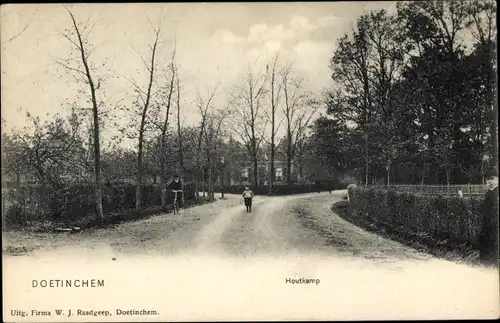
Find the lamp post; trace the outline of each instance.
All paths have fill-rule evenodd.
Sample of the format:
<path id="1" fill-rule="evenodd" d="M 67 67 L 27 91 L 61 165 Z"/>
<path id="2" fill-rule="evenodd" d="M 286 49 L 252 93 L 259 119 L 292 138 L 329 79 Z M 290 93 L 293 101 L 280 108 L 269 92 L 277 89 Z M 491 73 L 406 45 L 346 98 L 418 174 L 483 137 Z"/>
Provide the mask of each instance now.
<path id="1" fill-rule="evenodd" d="M 224 199 L 224 171 L 225 159 L 222 155 L 220 158 L 220 162 L 221 178 L 221 199 Z"/>

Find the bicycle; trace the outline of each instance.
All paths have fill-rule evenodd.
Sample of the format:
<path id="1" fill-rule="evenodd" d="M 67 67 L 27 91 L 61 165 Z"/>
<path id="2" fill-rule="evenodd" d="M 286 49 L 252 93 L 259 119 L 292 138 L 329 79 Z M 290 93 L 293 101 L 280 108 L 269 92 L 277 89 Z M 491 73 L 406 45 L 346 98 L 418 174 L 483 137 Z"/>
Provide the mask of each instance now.
<path id="1" fill-rule="evenodd" d="M 174 214 L 177 213 L 179 213 L 180 210 L 178 198 L 178 193 L 183 191 L 181 190 L 172 190 L 174 193 L 174 200 L 173 207 Z"/>

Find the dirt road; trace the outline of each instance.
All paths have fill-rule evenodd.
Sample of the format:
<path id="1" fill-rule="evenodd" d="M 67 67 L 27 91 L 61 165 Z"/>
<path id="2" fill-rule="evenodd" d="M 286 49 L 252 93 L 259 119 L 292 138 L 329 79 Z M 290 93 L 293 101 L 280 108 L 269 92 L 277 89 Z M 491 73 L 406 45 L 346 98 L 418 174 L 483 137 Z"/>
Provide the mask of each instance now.
<path id="1" fill-rule="evenodd" d="M 22 268 L 37 268 L 37 278 L 53 276 L 61 265 L 65 268 L 61 276 L 70 272 L 86 276 L 105 277 L 114 287 L 95 296 L 101 300 L 109 293 L 106 306 L 145 307 L 144 298 L 161 297 L 147 305 L 161 310 L 157 320 L 257 320 L 291 319 L 458 318 L 495 317 L 498 313 L 498 272 L 440 260 L 363 230 L 340 218 L 329 209 L 333 201 L 341 198 L 341 192 L 280 197 L 255 197 L 253 213 L 246 213 L 239 196 L 227 195 L 228 199 L 182 211 L 179 215 L 166 214 L 135 222 L 121 224 L 115 228 L 65 236 L 21 235 L 4 234 L 4 242 L 14 247 L 25 246 L 33 251 L 24 256 L 7 256 L 5 269 L 14 277 L 8 284 L 13 288 L 26 285 L 26 277 L 14 275 Z M 28 288 L 24 296 L 40 302 L 40 291 Z M 292 284 L 289 279 L 316 279 L 320 284 Z M 71 297 L 53 293 L 62 302 L 70 302 Z M 128 288 L 135 288 L 138 298 L 131 297 Z M 117 289 L 124 291 L 117 301 Z"/>
<path id="2" fill-rule="evenodd" d="M 245 257 L 262 255 L 283 256 L 290 254 L 314 254 L 320 256 L 346 257 L 353 259 L 365 258 L 376 262 L 397 263 L 403 260 L 408 261 L 431 259 L 430 257 L 396 243 L 360 229 L 332 213 L 330 207 L 334 199 L 339 199 L 342 192 L 335 192 L 332 194 L 320 193 L 280 197 L 259 197 L 255 199 L 252 213 L 246 213 L 239 197 L 234 195 L 226 195 L 228 200 L 219 200 L 213 204 L 187 209 L 176 215 L 170 214 L 158 215 L 145 220 L 122 224 L 112 229 L 103 229 L 77 234 L 65 234 L 57 235 L 31 234 L 21 235 L 9 233 L 4 237 L 4 243 L 16 246 L 26 245 L 34 256 L 55 253 L 61 255 L 78 257 L 88 252 L 98 256 L 101 251 L 106 250 L 116 257 L 129 254 L 152 254 L 167 255 L 191 253 L 214 254 L 221 256 L 241 256 Z"/>

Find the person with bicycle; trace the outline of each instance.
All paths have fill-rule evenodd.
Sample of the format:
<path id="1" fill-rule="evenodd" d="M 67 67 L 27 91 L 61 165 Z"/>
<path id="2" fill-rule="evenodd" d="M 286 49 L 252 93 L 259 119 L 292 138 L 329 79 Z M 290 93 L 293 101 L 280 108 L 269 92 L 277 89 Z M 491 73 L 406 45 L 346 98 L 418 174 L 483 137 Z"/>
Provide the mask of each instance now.
<path id="1" fill-rule="evenodd" d="M 175 175 L 173 181 L 169 184 L 168 188 L 172 190 L 173 194 L 174 201 L 174 207 L 176 206 L 180 209 L 182 206 L 182 184 L 180 180 L 178 175 Z"/>

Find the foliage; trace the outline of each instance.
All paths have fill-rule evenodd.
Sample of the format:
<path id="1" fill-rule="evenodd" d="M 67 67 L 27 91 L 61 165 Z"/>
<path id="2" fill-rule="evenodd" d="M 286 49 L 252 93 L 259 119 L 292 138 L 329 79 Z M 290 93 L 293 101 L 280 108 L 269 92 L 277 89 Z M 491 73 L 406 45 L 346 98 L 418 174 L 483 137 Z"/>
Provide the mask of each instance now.
<path id="1" fill-rule="evenodd" d="M 274 185 L 271 193 L 270 194 L 268 186 L 249 186 L 255 195 L 287 195 L 308 193 L 319 192 L 323 192 L 333 190 L 345 189 L 346 185 L 338 181 L 331 180 L 333 181 L 324 181 L 316 183 L 301 184 L 283 185 Z M 232 185 L 234 186 L 224 187 L 224 192 L 228 193 L 241 195 L 245 189 L 245 185 Z M 220 187 L 216 187 L 215 189 L 216 193 L 221 191 Z"/>
<path id="2" fill-rule="evenodd" d="M 41 215 L 38 211 L 37 206 L 44 198 L 39 187 L 22 187 L 11 190 L 3 196 L 11 205 L 7 206 L 4 215 L 4 226 L 8 228 L 15 226 L 25 226 L 35 222 L 51 222 L 52 226 L 63 225 L 73 226 L 89 220 L 96 217 L 95 199 L 93 199 L 94 189 L 90 184 L 70 185 L 59 191 L 57 198 L 51 199 L 49 211 Z M 115 217 L 116 213 L 125 214 L 135 208 L 136 185 L 128 183 L 115 183 L 111 185 L 103 185 L 102 189 L 103 195 L 103 210 L 106 218 Z M 161 187 L 157 185 L 143 185 L 142 205 L 146 208 L 161 207 Z M 194 184 L 186 184 L 184 189 L 186 202 L 195 198 Z M 173 203 L 173 194 L 167 191 L 167 206 Z"/>
<path id="3" fill-rule="evenodd" d="M 331 62 L 332 78 L 335 86 L 327 93 L 328 116 L 318 120 L 314 126 L 313 140 L 316 157 L 326 165 L 331 161 L 337 171 L 342 171 L 345 164 L 355 168 L 359 181 L 371 184 L 377 179 L 392 183 L 434 184 L 439 183 L 480 183 L 488 169 L 496 164 L 497 146 L 497 125 L 495 111 L 495 65 L 492 55 L 496 45 L 495 20 L 495 3 L 490 1 L 483 2 L 419 1 L 398 3 L 397 13 L 391 16 L 385 11 L 372 11 L 359 17 L 354 30 L 338 40 Z M 476 41 L 471 45 L 466 47 L 464 39 L 471 34 Z M 336 123 L 348 127 L 342 130 Z"/>
<path id="4" fill-rule="evenodd" d="M 374 188 L 365 189 L 359 187 L 350 189 L 350 200 L 349 211 L 353 217 L 361 217 L 370 219 L 377 222 L 390 224 L 394 227 L 402 226 L 410 231 L 424 233 L 435 239 L 445 239 L 459 244 L 465 242 L 477 247 L 479 243 L 483 210 L 483 199 L 461 199 L 457 197 L 430 196 L 424 196 L 408 193 L 402 193 Z"/>
<path id="5" fill-rule="evenodd" d="M 57 189 L 70 180 L 74 181 L 85 177 L 86 152 L 79 128 L 80 122 L 79 118 L 74 113 L 68 118 L 58 116 L 43 123 L 38 118 L 27 114 L 28 123 L 23 132 L 17 131 L 11 134 L 3 134 L 3 152 L 2 157 L 4 174 L 8 175 L 14 180 L 19 175 L 33 175 L 36 180 L 49 188 Z"/>

